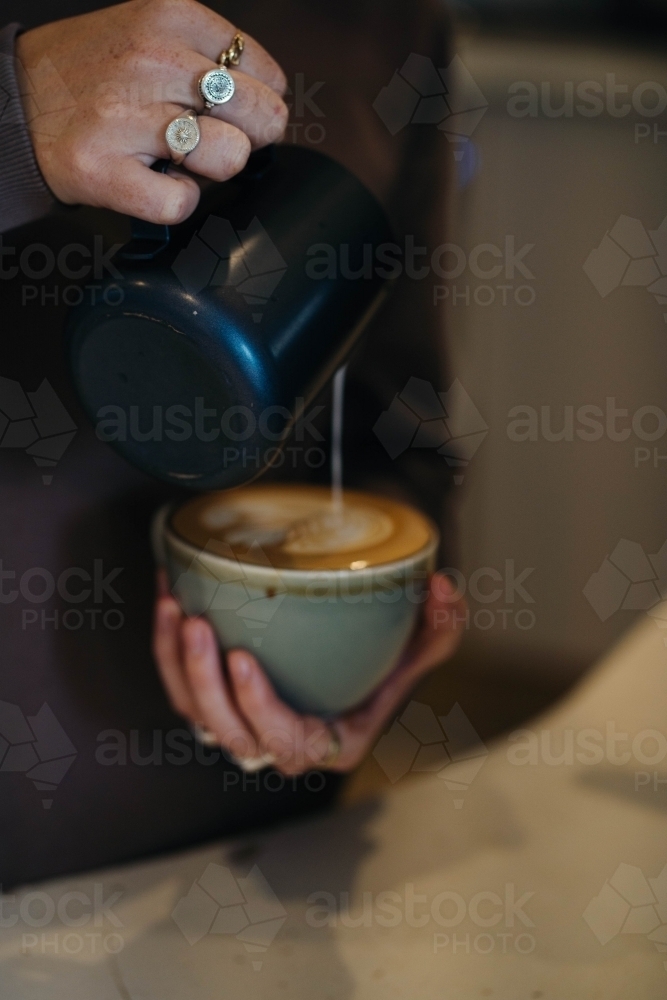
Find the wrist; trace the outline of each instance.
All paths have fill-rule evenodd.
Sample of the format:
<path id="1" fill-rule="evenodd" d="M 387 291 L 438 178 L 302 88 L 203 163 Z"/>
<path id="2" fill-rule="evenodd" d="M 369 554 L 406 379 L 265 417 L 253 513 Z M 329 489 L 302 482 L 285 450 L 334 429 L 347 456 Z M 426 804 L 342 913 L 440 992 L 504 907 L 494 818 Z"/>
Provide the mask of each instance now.
<path id="1" fill-rule="evenodd" d="M 21 94 L 26 85 L 19 83 L 18 74 L 19 65 L 16 53 L 16 39 L 21 29 L 19 24 L 10 24 L 0 31 L 0 93 L 4 93 L 6 99 L 0 117 L 0 144 L 4 152 L 0 161 L 0 215 L 2 232 L 16 227 L 45 215 L 53 204 L 53 197 L 39 168 L 23 105 Z"/>
<path id="2" fill-rule="evenodd" d="M 43 36 L 44 27 L 18 33 L 15 42 L 15 60 L 16 76 L 22 110 L 36 165 L 47 187 L 54 198 L 65 203 L 72 203 L 76 199 L 69 198 L 58 182 L 54 161 L 56 141 L 74 113 L 74 100 L 46 52 Z"/>

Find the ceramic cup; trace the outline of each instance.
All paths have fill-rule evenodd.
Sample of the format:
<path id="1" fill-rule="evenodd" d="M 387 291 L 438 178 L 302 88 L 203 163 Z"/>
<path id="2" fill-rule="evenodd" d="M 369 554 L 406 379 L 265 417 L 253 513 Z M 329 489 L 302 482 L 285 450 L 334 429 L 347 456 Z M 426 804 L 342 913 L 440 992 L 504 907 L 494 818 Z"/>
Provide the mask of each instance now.
<path id="1" fill-rule="evenodd" d="M 438 537 L 436 527 L 424 548 L 395 562 L 354 570 L 294 570 L 243 562 L 198 547 L 182 539 L 171 527 L 170 516 L 174 507 L 165 506 L 155 514 L 152 530 L 153 547 L 158 563 L 166 567 L 173 592 L 187 615 L 202 615 L 211 623 L 223 650 L 242 647 L 256 655 L 280 696 L 297 711 L 330 717 L 357 706 L 392 672 L 413 632 L 428 595 L 428 580 L 434 568 Z"/>

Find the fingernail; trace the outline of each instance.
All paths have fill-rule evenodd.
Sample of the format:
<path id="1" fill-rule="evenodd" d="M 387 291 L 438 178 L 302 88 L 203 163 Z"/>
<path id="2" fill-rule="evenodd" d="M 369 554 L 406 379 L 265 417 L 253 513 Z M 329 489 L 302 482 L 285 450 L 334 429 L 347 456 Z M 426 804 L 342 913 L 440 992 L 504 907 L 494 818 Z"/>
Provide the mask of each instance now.
<path id="1" fill-rule="evenodd" d="M 251 673 L 251 665 L 248 657 L 242 653 L 235 653 L 231 659 L 235 678 L 239 681 L 246 682 L 250 679 Z"/>
<path id="2" fill-rule="evenodd" d="M 271 755 L 267 754 L 261 757 L 255 758 L 243 758 L 237 759 L 238 766 L 244 771 L 248 773 L 252 773 L 263 769 L 273 764 L 275 760 Z"/>
<path id="3" fill-rule="evenodd" d="M 434 596 L 439 600 L 446 603 L 452 603 L 459 598 L 458 586 L 456 582 L 444 573 L 436 573 L 432 579 L 432 591 Z"/>
<path id="4" fill-rule="evenodd" d="M 190 625 L 186 632 L 188 648 L 193 655 L 202 655 L 206 647 L 206 631 L 203 624 L 197 622 Z"/>
<path id="5" fill-rule="evenodd" d="M 219 740 L 215 734 L 201 723 L 197 722 L 193 726 L 194 735 L 196 740 L 201 744 L 205 746 L 219 746 Z"/>

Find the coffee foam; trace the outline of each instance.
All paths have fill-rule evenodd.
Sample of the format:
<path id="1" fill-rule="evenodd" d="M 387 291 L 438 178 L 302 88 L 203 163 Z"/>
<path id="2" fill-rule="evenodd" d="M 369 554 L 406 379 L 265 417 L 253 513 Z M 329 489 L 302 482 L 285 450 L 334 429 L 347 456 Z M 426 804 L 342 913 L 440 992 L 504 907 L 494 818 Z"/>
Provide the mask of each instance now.
<path id="1" fill-rule="evenodd" d="M 420 551 L 437 535 L 435 529 L 425 517 L 411 507 L 384 497 L 355 491 L 344 491 L 341 503 L 334 504 L 327 488 L 307 485 L 268 484 L 206 494 L 189 501 L 175 511 L 171 519 L 172 527 L 181 538 L 200 548 L 244 562 L 271 565 L 276 568 L 307 570 L 362 569 L 403 559 Z"/>

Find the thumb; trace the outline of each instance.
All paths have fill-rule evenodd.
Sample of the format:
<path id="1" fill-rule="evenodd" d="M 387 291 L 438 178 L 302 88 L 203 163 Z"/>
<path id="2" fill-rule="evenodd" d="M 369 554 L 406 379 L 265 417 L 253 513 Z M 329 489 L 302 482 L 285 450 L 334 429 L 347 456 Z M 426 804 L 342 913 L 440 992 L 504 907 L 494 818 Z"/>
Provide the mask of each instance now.
<path id="1" fill-rule="evenodd" d="M 196 208 L 200 197 L 200 188 L 193 178 L 172 168 L 164 174 L 152 170 L 138 159 L 130 156 L 123 158 L 122 163 L 116 163 L 108 175 L 104 201 L 106 207 L 143 220 L 160 224 L 176 224 L 188 218 Z"/>

